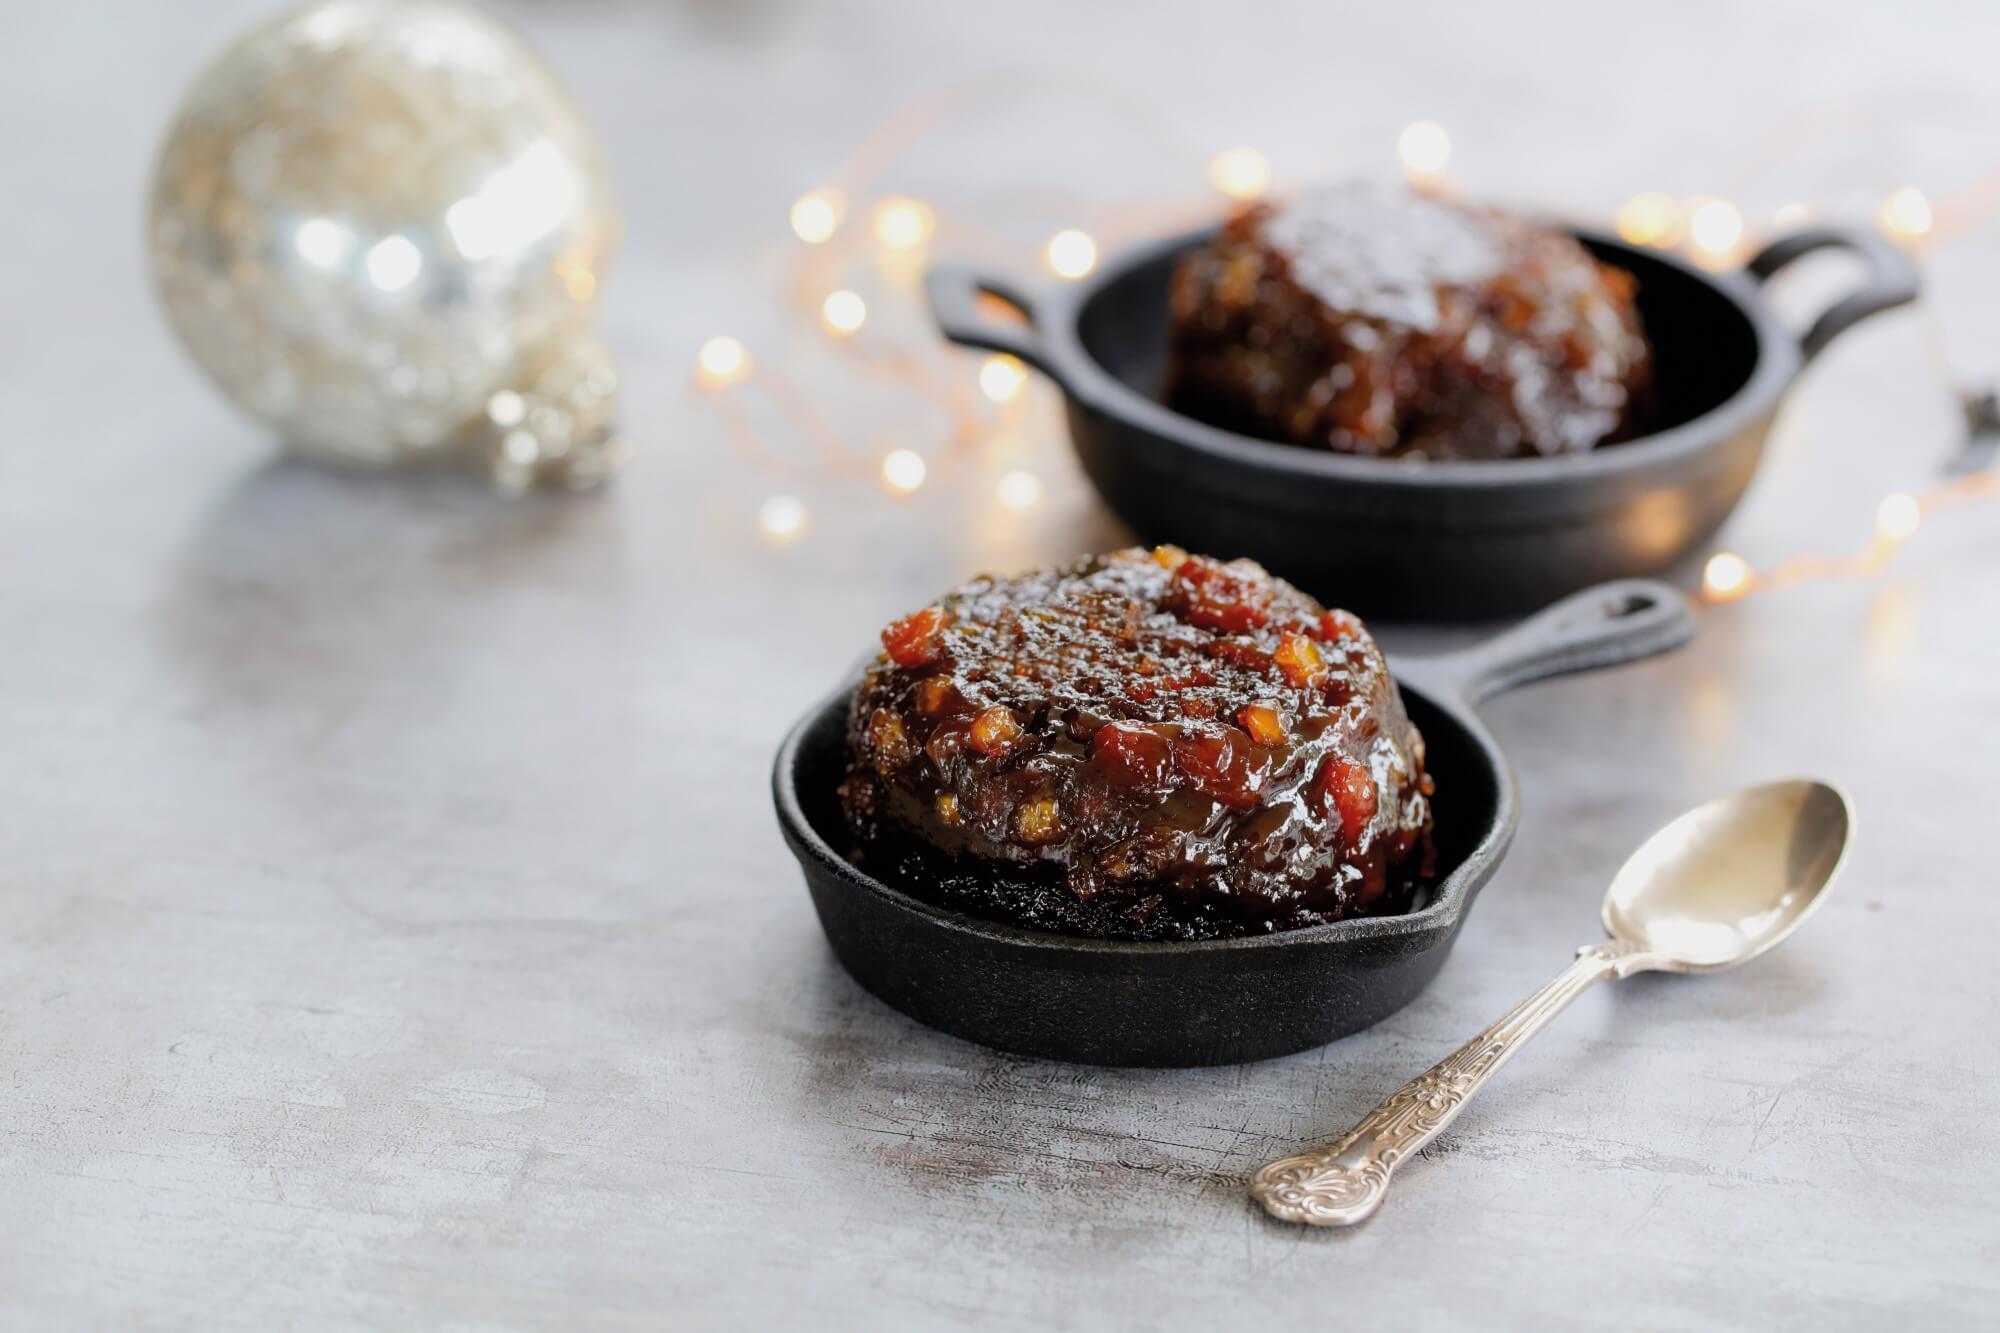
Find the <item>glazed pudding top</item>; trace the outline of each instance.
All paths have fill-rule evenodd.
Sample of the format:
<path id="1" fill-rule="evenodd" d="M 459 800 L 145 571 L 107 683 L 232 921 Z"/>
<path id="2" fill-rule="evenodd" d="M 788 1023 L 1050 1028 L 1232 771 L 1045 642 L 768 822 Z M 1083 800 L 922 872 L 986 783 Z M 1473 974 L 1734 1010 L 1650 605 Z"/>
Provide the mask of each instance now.
<path id="1" fill-rule="evenodd" d="M 1172 279 L 1168 398 L 1181 410 L 1227 427 L 1277 440 L 1360 455 L 1479 459 L 1544 456 L 1583 451 L 1630 435 L 1650 400 L 1651 354 L 1640 324 L 1632 275 L 1596 261 L 1573 236 L 1503 211 L 1446 202 L 1414 194 L 1348 186 L 1309 191 L 1285 202 L 1254 206 L 1227 222 L 1215 239 L 1180 259 Z"/>
<path id="2" fill-rule="evenodd" d="M 1404 907 L 1429 855 L 1430 793 L 1422 740 L 1408 720 L 1377 645 L 1356 617 L 1320 604 L 1248 561 L 1225 563 L 1163 547 L 1126 550 L 1012 578 L 979 577 L 883 630 L 884 651 L 857 689 L 849 724 L 850 767 L 842 798 L 851 824 L 864 841 L 892 830 L 933 849 L 1005 872 L 1030 864 L 1059 867 L 1062 889 L 1109 933 L 1166 919 L 1201 935 L 1275 929 Z"/>

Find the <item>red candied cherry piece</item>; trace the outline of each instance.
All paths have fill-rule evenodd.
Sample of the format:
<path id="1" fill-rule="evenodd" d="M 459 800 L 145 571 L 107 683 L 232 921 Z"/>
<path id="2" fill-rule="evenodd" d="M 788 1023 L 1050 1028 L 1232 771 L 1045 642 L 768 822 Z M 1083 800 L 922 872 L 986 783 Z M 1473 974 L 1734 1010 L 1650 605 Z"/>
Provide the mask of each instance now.
<path id="1" fill-rule="evenodd" d="M 1222 638 L 1211 641 L 1205 650 L 1211 657 L 1259 672 L 1268 671 L 1272 664 L 1271 655 L 1258 646 L 1252 639 Z"/>
<path id="2" fill-rule="evenodd" d="M 1202 556 L 1188 556 L 1175 567 L 1165 605 L 1193 626 L 1221 634 L 1242 634 L 1268 624 L 1271 593 L 1267 582 L 1233 572 L 1218 561 Z"/>
<path id="3" fill-rule="evenodd" d="M 1361 638 L 1365 632 L 1362 622 L 1350 612 L 1333 608 L 1322 613 L 1319 624 L 1320 637 L 1329 641 Z"/>
<path id="4" fill-rule="evenodd" d="M 941 637 L 946 625 L 947 615 L 941 607 L 926 608 L 893 623 L 883 630 L 881 638 L 887 652 L 896 665 L 906 668 L 915 668 L 928 665 L 936 661 L 941 651 Z"/>
<path id="5" fill-rule="evenodd" d="M 1120 721 L 1100 727 L 1092 738 L 1089 747 L 1090 762 L 1124 785 L 1137 788 L 1164 789 L 1171 784 L 1174 771 L 1174 753 L 1172 745 L 1161 733 L 1145 723 Z"/>
<path id="6" fill-rule="evenodd" d="M 1233 727 L 1216 726 L 1185 731 L 1172 742 L 1175 757 L 1193 789 L 1223 804 L 1238 809 L 1253 808 L 1257 803 L 1262 774 L 1251 762 L 1249 738 Z"/>
<path id="7" fill-rule="evenodd" d="M 1357 846 L 1376 813 L 1378 801 L 1377 790 L 1371 774 L 1365 766 L 1338 754 L 1327 756 L 1316 779 L 1316 785 L 1325 814 L 1340 821 L 1344 842 L 1349 849 Z"/>

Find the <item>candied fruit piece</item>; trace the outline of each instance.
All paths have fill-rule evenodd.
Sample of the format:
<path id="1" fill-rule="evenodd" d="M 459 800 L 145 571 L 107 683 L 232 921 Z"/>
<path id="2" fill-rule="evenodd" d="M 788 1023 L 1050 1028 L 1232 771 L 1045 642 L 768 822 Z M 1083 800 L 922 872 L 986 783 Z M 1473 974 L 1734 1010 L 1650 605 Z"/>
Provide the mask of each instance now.
<path id="1" fill-rule="evenodd" d="M 1188 556 L 1173 569 L 1172 583 L 1163 604 L 1193 626 L 1221 634 L 1242 634 L 1268 623 L 1272 595 L 1268 581 L 1204 556 Z"/>
<path id="2" fill-rule="evenodd" d="M 1323 810 L 1329 819 L 1339 819 L 1345 846 L 1351 850 L 1358 846 L 1377 810 L 1378 796 L 1373 778 L 1365 766 L 1341 755 L 1330 755 L 1323 764 L 1316 780 Z"/>
<path id="3" fill-rule="evenodd" d="M 990 756 L 1003 754 L 1019 740 L 1023 733 L 1023 729 L 1010 710 L 1000 706 L 986 708 L 974 718 L 968 736 L 969 742 L 977 751 Z"/>
<path id="4" fill-rule="evenodd" d="M 1114 722 L 1099 729 L 1090 742 L 1089 751 L 1091 761 L 1129 787 L 1163 789 L 1170 785 L 1174 770 L 1172 743 L 1154 727 L 1138 722 Z"/>
<path id="5" fill-rule="evenodd" d="M 1332 609 L 1322 612 L 1320 619 L 1320 634 L 1322 638 L 1331 641 L 1359 639 L 1364 636 L 1365 630 L 1360 620 L 1351 613 L 1341 609 Z"/>
<path id="6" fill-rule="evenodd" d="M 1253 640 L 1244 638 L 1218 638 L 1206 645 L 1206 651 L 1210 657 L 1254 671 L 1267 671 L 1272 663 L 1271 656 Z"/>
<path id="7" fill-rule="evenodd" d="M 1062 822 L 1059 815 L 1057 802 L 1053 796 L 1043 793 L 1023 803 L 1016 809 L 1013 820 L 1013 833 L 1017 841 L 1029 846 L 1040 846 L 1056 840 L 1062 834 Z"/>
<path id="8" fill-rule="evenodd" d="M 870 716 L 867 731 L 868 744 L 875 753 L 878 768 L 885 773 L 902 766 L 913 757 L 915 752 L 901 719 L 890 710 L 878 708 Z"/>
<path id="9" fill-rule="evenodd" d="M 1227 726 L 1211 725 L 1196 729 L 1191 727 L 1175 738 L 1173 745 L 1175 758 L 1193 788 L 1214 800 L 1233 808 L 1246 809 L 1255 807 L 1262 782 L 1262 772 L 1250 761 L 1248 739 L 1241 731 Z"/>
<path id="10" fill-rule="evenodd" d="M 1327 668 L 1316 644 L 1309 638 L 1301 634 L 1289 633 L 1282 637 L 1273 658 L 1288 682 L 1303 689 L 1315 683 L 1326 673 Z"/>
<path id="11" fill-rule="evenodd" d="M 1190 557 L 1184 549 L 1171 545 L 1163 544 L 1153 547 L 1152 557 L 1160 566 L 1170 571 L 1175 570 Z"/>
<path id="12" fill-rule="evenodd" d="M 954 710 L 963 701 L 955 685 L 945 674 L 926 676 L 916 684 L 914 695 L 918 712 L 927 717 L 936 717 Z"/>
<path id="13" fill-rule="evenodd" d="M 1283 744 L 1287 734 L 1282 718 L 1275 708 L 1262 704 L 1250 704 L 1243 707 L 1236 714 L 1236 722 L 1260 746 L 1273 747 Z"/>
<path id="14" fill-rule="evenodd" d="M 938 818 L 947 825 L 957 825 L 960 821 L 959 801 L 957 796 L 950 792 L 940 792 L 935 799 L 934 805 Z"/>
<path id="15" fill-rule="evenodd" d="M 907 668 L 926 666 L 936 661 L 942 651 L 942 635 L 947 622 L 945 610 L 932 605 L 886 627 L 881 636 L 885 648 L 896 665 Z"/>

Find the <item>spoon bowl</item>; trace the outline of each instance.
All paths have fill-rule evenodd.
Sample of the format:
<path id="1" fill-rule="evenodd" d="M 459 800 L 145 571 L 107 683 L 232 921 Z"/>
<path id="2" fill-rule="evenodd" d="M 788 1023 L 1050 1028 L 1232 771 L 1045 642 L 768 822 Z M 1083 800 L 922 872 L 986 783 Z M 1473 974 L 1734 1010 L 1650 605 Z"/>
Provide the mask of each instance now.
<path id="1" fill-rule="evenodd" d="M 1853 814 L 1845 794 L 1826 782 L 1791 779 L 1748 788 L 1690 810 L 1656 832 L 1624 863 L 1605 895 L 1602 914 L 1605 930 L 1616 940 L 1651 956 L 1652 968 L 1680 971 L 1712 971 L 1733 966 L 1767 951 L 1795 930 L 1817 905 L 1840 866 L 1851 837 Z"/>

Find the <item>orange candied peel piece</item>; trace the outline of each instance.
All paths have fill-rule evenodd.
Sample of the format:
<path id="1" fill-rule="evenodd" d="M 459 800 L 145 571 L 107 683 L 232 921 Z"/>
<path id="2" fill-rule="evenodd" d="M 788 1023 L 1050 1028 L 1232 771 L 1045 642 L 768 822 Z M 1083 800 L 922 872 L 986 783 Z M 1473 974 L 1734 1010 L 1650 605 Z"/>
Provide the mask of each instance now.
<path id="1" fill-rule="evenodd" d="M 1238 710 L 1235 721 L 1259 746 L 1274 747 L 1285 743 L 1287 734 L 1282 717 L 1275 708 L 1262 704 L 1249 704 Z"/>
<path id="2" fill-rule="evenodd" d="M 947 674 L 936 674 L 922 678 L 915 687 L 914 696 L 918 712 L 926 717 L 935 717 L 952 710 L 958 705 L 960 697 L 954 684 Z"/>
<path id="3" fill-rule="evenodd" d="M 881 639 L 887 652 L 896 665 L 907 668 L 915 668 L 930 665 L 939 658 L 942 648 L 942 636 L 947 624 L 947 614 L 941 607 L 931 606 L 893 623 L 882 631 Z"/>
<path id="4" fill-rule="evenodd" d="M 1017 808 L 1013 820 L 1013 831 L 1017 841 L 1030 846 L 1039 846 L 1054 841 L 1063 830 L 1056 800 L 1050 795 L 1040 794 L 1024 802 Z"/>
<path id="5" fill-rule="evenodd" d="M 1288 633 L 1282 637 L 1274 655 L 1274 660 L 1288 682 L 1299 687 L 1306 687 L 1315 683 L 1326 674 L 1327 667 L 1317 645 L 1303 634 Z"/>
<path id="6" fill-rule="evenodd" d="M 990 756 L 1005 753 L 1023 734 L 1022 728 L 1009 709 L 1000 705 L 984 709 L 973 720 L 968 735 L 969 743 L 979 752 Z"/>
<path id="7" fill-rule="evenodd" d="M 868 742 L 874 751 L 880 763 L 892 768 L 905 764 L 913 757 L 915 752 L 901 719 L 894 713 L 886 709 L 876 709 L 870 717 L 866 728 Z"/>

